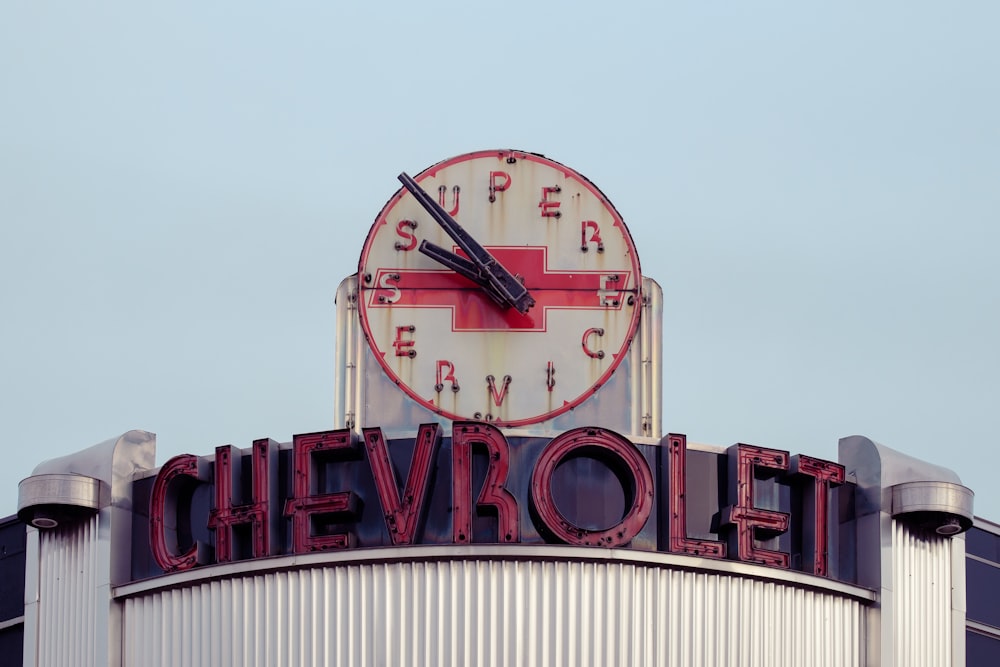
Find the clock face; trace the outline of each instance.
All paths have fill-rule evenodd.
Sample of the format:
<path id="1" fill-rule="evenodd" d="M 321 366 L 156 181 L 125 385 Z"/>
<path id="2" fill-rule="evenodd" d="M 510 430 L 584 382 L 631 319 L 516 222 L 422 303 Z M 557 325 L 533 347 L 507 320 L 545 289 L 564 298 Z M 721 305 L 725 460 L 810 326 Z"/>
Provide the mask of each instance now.
<path id="1" fill-rule="evenodd" d="M 382 207 L 365 242 L 359 262 L 359 317 L 366 340 L 385 373 L 418 404 L 450 419 L 482 420 L 509 427 L 539 423 L 566 412 L 592 396 L 605 383 L 625 357 L 637 327 L 641 307 L 639 259 L 628 231 L 616 209 L 590 181 L 563 165 L 536 154 L 505 150 L 476 152 L 452 158 L 428 168 L 413 179 L 423 193 L 402 188 Z M 425 194 L 465 236 L 447 233 L 444 224 L 435 220 L 433 205 L 415 195 Z M 527 294 L 516 300 L 510 291 Z"/>

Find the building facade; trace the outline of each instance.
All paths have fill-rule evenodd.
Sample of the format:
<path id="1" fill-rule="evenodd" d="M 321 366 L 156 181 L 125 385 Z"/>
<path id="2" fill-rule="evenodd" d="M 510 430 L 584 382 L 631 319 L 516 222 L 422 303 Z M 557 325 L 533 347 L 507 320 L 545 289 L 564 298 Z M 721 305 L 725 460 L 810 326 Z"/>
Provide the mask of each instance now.
<path id="1" fill-rule="evenodd" d="M 857 435 L 841 439 L 837 462 L 745 442 L 726 447 L 698 444 L 662 429 L 662 291 L 642 272 L 631 236 L 606 196 L 575 171 L 536 154 L 505 150 L 472 153 L 440 162 L 404 183 L 378 213 L 354 274 L 339 287 L 335 405 L 332 430 L 177 456 L 157 465 L 155 435 L 135 430 L 39 466 L 20 486 L 18 515 L 0 522 L 0 651 L 5 665 L 44 666 L 541 665 L 980 666 L 1000 663 L 1000 526 L 973 516 L 973 495 L 952 472 Z"/>

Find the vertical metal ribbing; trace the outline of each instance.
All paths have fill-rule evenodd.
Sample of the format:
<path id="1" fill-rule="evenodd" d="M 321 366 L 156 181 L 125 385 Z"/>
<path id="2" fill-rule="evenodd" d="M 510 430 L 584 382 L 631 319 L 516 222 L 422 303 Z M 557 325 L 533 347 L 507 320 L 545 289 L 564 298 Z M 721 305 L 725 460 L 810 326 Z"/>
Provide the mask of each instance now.
<path id="1" fill-rule="evenodd" d="M 916 667 L 939 667 L 951 664 L 951 546 L 948 538 L 925 532 L 916 532 L 902 522 L 894 521 L 892 530 L 894 611 L 895 615 L 894 652 L 898 663 Z"/>
<path id="2" fill-rule="evenodd" d="M 125 665 L 370 665 L 374 664 L 497 665 L 814 665 L 859 665 L 861 603 L 837 595 L 720 573 L 684 571 L 632 563 L 524 561 L 432 561 L 320 567 L 219 580 L 130 598 L 125 603 Z"/>
<path id="3" fill-rule="evenodd" d="M 87 667 L 94 665 L 98 632 L 108 632 L 107 628 L 97 628 L 97 616 L 99 601 L 97 585 L 98 575 L 98 516 L 96 515 L 84 524 L 39 533 L 39 576 L 38 663 L 41 667 L 72 665 Z"/>

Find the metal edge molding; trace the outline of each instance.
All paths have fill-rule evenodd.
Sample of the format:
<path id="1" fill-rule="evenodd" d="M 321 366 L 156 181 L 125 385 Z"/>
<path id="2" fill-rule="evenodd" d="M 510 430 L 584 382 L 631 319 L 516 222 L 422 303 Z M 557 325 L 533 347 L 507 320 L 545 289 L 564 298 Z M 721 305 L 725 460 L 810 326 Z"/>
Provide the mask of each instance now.
<path id="1" fill-rule="evenodd" d="M 940 481 L 912 481 L 891 486 L 891 512 L 893 517 L 902 520 L 912 520 L 942 535 L 954 535 L 968 530 L 973 524 L 973 502 L 974 494 L 971 489 L 956 483 Z"/>
<path id="2" fill-rule="evenodd" d="M 589 547 L 518 545 L 486 545 L 446 546 L 436 545 L 359 549 L 342 552 L 334 551 L 311 554 L 275 557 L 226 563 L 153 578 L 115 587 L 112 593 L 114 598 L 125 598 L 158 590 L 190 586 L 201 582 L 245 576 L 262 572 L 302 569 L 322 566 L 413 561 L 497 560 L 502 561 L 592 561 L 644 564 L 669 569 L 709 572 L 827 592 L 869 604 L 876 600 L 876 592 L 855 585 L 795 571 L 789 571 L 733 561 L 624 549 L 608 549 Z"/>
<path id="3" fill-rule="evenodd" d="M 40 529 L 51 529 L 62 523 L 95 513 L 101 508 L 101 481 L 88 476 L 72 474 L 39 474 L 22 480 L 19 485 L 18 502 L 18 518 Z"/>

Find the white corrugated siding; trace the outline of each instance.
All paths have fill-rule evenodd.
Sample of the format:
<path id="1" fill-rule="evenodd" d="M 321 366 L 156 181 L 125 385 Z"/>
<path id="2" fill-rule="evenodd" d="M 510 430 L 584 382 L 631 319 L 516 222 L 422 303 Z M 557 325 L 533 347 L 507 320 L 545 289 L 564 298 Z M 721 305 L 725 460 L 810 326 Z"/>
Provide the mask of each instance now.
<path id="1" fill-rule="evenodd" d="M 39 633 L 37 648 L 38 664 L 44 666 L 59 666 L 90 667 L 95 665 L 96 642 L 99 631 L 107 632 L 106 626 L 97 627 L 105 616 L 98 614 L 99 548 L 97 532 L 99 516 L 95 515 L 83 525 L 40 532 L 38 629 Z M 106 600 L 109 593 L 106 587 L 103 592 Z"/>
<path id="2" fill-rule="evenodd" d="M 707 665 L 781 667 L 842 667 L 860 664 L 863 604 L 837 594 L 714 572 L 697 572 L 626 562 L 463 560 L 329 565 L 222 579 L 137 595 L 124 600 L 124 665 L 138 667 L 357 665 L 637 665 Z"/>
<path id="3" fill-rule="evenodd" d="M 952 546 L 949 538 L 931 534 L 914 532 L 904 523 L 894 520 L 892 537 L 893 547 L 893 580 L 895 621 L 894 652 L 897 664 L 909 667 L 939 667 L 952 664 L 951 629 L 952 610 L 951 565 Z"/>

